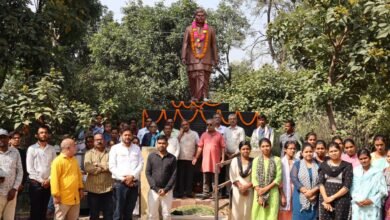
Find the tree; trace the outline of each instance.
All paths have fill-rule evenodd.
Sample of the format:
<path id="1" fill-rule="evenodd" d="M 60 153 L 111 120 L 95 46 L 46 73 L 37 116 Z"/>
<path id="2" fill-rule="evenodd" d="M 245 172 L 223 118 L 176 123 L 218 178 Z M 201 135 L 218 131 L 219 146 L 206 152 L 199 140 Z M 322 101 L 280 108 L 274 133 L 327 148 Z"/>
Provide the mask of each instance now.
<path id="1" fill-rule="evenodd" d="M 6 1 L 0 1 L 0 20 L 1 24 L 0 31 L 0 51 L 3 55 L 0 59 L 0 88 L 2 87 L 7 75 L 12 74 L 15 68 L 22 70 L 26 78 L 31 75 L 40 76 L 49 71 L 53 67 L 60 68 L 64 72 L 66 77 L 70 73 L 78 57 L 83 55 L 83 38 L 90 26 L 93 26 L 98 20 L 101 14 L 102 7 L 97 0 L 64 1 L 56 0 L 47 1 L 43 0 L 31 1 L 27 0 L 10 0 Z M 35 11 L 31 11 L 30 4 L 35 5 Z"/>
<path id="2" fill-rule="evenodd" d="M 308 97 L 313 105 L 323 107 L 328 117 L 332 130 L 336 131 L 338 127 L 336 123 L 335 111 L 341 112 L 346 117 L 351 117 L 354 108 L 360 105 L 359 97 L 369 92 L 368 82 L 378 82 L 381 86 L 389 84 L 389 44 L 390 27 L 389 18 L 390 12 L 386 7 L 386 0 L 374 1 L 352 1 L 308 1 L 301 4 L 291 13 L 281 13 L 270 26 L 267 33 L 272 36 L 279 50 L 285 50 L 289 59 L 287 63 L 297 68 L 302 68 L 313 70 L 311 75 L 306 77 L 303 84 L 308 90 Z"/>

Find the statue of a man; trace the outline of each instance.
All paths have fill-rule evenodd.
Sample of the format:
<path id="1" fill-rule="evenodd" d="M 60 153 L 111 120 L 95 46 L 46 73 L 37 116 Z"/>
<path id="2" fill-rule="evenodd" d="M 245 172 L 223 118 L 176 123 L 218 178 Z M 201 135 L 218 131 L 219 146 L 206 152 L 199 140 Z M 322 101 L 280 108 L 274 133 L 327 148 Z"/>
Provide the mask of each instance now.
<path id="1" fill-rule="evenodd" d="M 218 65 L 218 56 L 215 30 L 207 24 L 206 17 L 207 16 L 206 12 L 203 8 L 199 8 L 194 12 L 195 19 L 190 26 L 186 28 L 183 41 L 181 57 L 183 64 L 187 65 L 187 71 L 189 80 L 191 95 L 191 101 L 200 101 L 208 97 L 209 82 L 212 69 L 213 66 Z"/>

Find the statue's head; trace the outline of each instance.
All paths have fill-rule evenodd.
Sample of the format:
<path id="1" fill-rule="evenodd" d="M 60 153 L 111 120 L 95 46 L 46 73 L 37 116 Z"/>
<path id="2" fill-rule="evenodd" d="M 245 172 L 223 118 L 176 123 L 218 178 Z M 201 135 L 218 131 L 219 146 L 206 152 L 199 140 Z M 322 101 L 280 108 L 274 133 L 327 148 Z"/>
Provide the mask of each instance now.
<path id="1" fill-rule="evenodd" d="M 195 11 L 194 15 L 195 19 L 196 22 L 199 23 L 203 24 L 205 22 L 207 15 L 207 11 L 206 13 L 205 9 L 201 8 L 197 8 Z"/>

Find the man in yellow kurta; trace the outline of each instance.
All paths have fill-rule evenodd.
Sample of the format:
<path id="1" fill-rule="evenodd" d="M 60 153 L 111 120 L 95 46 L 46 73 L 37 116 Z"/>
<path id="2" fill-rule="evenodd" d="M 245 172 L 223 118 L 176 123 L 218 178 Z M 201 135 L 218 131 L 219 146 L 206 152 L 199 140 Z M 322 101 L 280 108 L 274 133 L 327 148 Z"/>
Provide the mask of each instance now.
<path id="1" fill-rule="evenodd" d="M 52 194 L 55 206 L 55 215 L 57 220 L 61 220 L 70 219 L 68 220 L 78 219 L 80 207 L 80 201 L 83 197 L 83 188 L 82 177 L 80 169 L 77 161 L 74 155 L 76 154 L 77 150 L 75 142 L 71 139 L 67 138 L 61 142 L 61 154 L 54 159 L 51 166 L 50 185 L 51 183 L 51 194 Z"/>

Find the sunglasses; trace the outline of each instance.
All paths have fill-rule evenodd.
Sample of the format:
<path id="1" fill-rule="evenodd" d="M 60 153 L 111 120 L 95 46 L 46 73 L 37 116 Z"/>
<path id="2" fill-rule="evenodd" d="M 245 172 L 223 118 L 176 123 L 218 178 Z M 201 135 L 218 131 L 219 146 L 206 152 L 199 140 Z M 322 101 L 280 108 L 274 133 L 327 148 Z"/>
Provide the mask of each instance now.
<path id="1" fill-rule="evenodd" d="M 208 126 L 212 126 L 214 124 L 205 124 Z"/>

